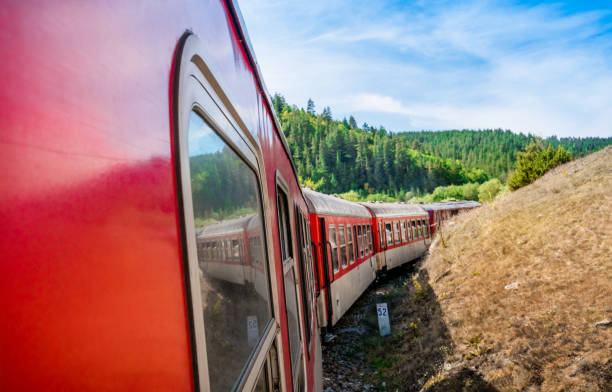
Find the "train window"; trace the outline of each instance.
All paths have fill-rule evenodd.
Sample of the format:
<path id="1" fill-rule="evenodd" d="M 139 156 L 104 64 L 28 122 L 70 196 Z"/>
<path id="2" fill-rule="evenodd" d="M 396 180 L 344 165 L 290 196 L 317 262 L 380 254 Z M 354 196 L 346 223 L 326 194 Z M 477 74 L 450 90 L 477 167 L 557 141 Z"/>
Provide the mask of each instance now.
<path id="1" fill-rule="evenodd" d="M 364 250 L 364 255 L 368 253 L 367 234 L 366 230 L 366 226 L 364 223 L 362 226 L 363 248 Z"/>
<path id="2" fill-rule="evenodd" d="M 400 242 L 400 230 L 399 223 L 400 222 L 397 221 L 393 222 L 394 226 L 394 234 L 395 244 L 401 243 Z"/>
<path id="3" fill-rule="evenodd" d="M 347 237 L 348 255 L 350 264 L 354 263 L 355 259 L 354 250 L 353 237 L 352 228 L 351 224 L 347 224 Z"/>
<path id="4" fill-rule="evenodd" d="M 332 267 L 334 272 L 339 272 L 338 257 L 337 240 L 336 233 L 336 229 L 334 225 L 330 225 L 329 228 L 329 238 L 331 257 L 332 263 Z"/>
<path id="5" fill-rule="evenodd" d="M 264 247 L 255 248 L 254 253 L 245 254 L 244 263 L 233 262 L 240 254 L 240 240 L 250 233 L 256 236 L 263 236 L 263 217 L 261 199 L 257 176 L 253 170 L 197 113 L 191 111 L 187 132 L 188 168 L 188 180 L 191 185 L 191 199 L 193 210 L 193 227 L 188 228 L 187 236 L 195 236 L 195 244 L 201 241 L 211 241 L 215 261 L 207 263 L 198 256 L 198 261 L 202 308 L 207 355 L 209 372 L 211 391 L 230 391 L 237 385 L 248 363 L 272 318 L 267 262 L 255 269 L 253 259 L 267 260 Z"/>
<path id="6" fill-rule="evenodd" d="M 371 225 L 367 225 L 368 240 L 369 250 L 371 254 L 373 250 L 373 245 L 372 234 Z"/>
<path id="7" fill-rule="evenodd" d="M 406 228 L 405 221 L 401 221 L 400 223 L 400 227 L 401 237 L 402 242 L 406 242 L 407 241 L 406 236 Z"/>
<path id="8" fill-rule="evenodd" d="M 358 225 L 354 225 L 353 228 L 353 235 L 355 246 L 355 259 L 358 259 L 359 257 L 359 248 L 358 233 L 357 229 Z"/>
<path id="9" fill-rule="evenodd" d="M 423 236 L 422 228 L 421 223 L 421 221 L 419 220 L 417 220 L 417 226 L 418 230 L 417 230 L 419 238 L 422 238 Z"/>
<path id="10" fill-rule="evenodd" d="M 391 222 L 386 222 L 388 223 L 385 223 L 386 244 L 388 246 L 392 245 L 393 243 L 393 238 L 392 233 Z"/>
<path id="11" fill-rule="evenodd" d="M 359 256 L 361 259 L 364 255 L 364 245 L 362 229 L 362 225 L 358 225 L 357 227 L 359 246 Z"/>
<path id="12" fill-rule="evenodd" d="M 285 307 L 292 367 L 294 377 L 299 366 L 301 349 L 301 335 L 298 314 L 297 285 L 295 267 L 292 249 L 291 224 L 289 214 L 289 207 L 287 194 L 279 187 L 277 187 L 277 197 L 279 241 L 281 245 L 281 255 L 283 262 L 283 278 Z"/>
<path id="13" fill-rule="evenodd" d="M 414 220 L 413 220 L 411 220 L 412 232 L 412 236 L 413 240 L 419 238 L 417 237 L 416 224 Z"/>
<path id="14" fill-rule="evenodd" d="M 345 225 L 341 224 L 338 227 L 338 235 L 339 241 L 340 255 L 341 263 L 343 268 L 347 266 L 348 264 L 346 246 L 346 240 L 345 235 L 344 226 Z"/>
<path id="15" fill-rule="evenodd" d="M 277 188 L 278 223 L 280 248 L 281 248 L 281 257 L 283 261 L 292 257 L 292 241 L 291 236 L 289 216 L 287 208 L 288 203 L 286 194 L 279 188 Z"/>
<path id="16" fill-rule="evenodd" d="M 424 218 L 422 221 L 422 225 L 424 233 L 424 236 L 427 237 L 428 237 L 428 228 L 426 222 L 426 221 Z"/>
<path id="17" fill-rule="evenodd" d="M 237 239 L 233 239 L 232 242 L 232 249 L 233 257 L 234 261 L 239 261 L 240 259 L 240 249 L 239 240 Z"/>
<path id="18" fill-rule="evenodd" d="M 310 238 L 307 231 L 308 230 L 305 219 L 298 206 L 295 209 L 296 222 L 298 245 L 300 249 L 300 268 L 301 288 L 303 312 L 305 316 L 306 334 L 306 341 L 308 346 L 310 346 L 312 319 L 312 294 L 314 293 L 312 267 L 313 262 L 310 252 Z"/>
<path id="19" fill-rule="evenodd" d="M 384 246 L 382 223 L 379 222 L 378 229 L 378 233 L 380 249 L 381 249 L 381 251 Z"/>

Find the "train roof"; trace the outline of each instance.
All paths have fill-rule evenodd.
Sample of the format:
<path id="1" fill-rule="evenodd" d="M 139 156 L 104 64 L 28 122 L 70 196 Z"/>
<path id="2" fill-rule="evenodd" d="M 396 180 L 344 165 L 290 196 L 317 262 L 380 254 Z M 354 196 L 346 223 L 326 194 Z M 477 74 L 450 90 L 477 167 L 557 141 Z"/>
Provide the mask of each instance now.
<path id="1" fill-rule="evenodd" d="M 255 215 L 254 214 L 222 221 L 221 222 L 202 227 L 196 227 L 196 233 L 197 237 L 208 237 L 226 235 L 244 231 L 249 226 L 250 222 Z"/>
<path id="2" fill-rule="evenodd" d="M 368 209 L 358 203 L 350 202 L 339 197 L 320 193 L 308 188 L 301 188 L 304 195 L 310 212 L 323 215 L 348 216 L 370 218 L 372 217 Z"/>
<path id="3" fill-rule="evenodd" d="M 473 208 L 481 206 L 481 203 L 475 201 L 467 200 L 457 200 L 453 201 L 441 202 L 428 203 L 420 204 L 426 210 L 443 210 L 465 208 Z"/>
<path id="4" fill-rule="evenodd" d="M 419 216 L 426 215 L 426 212 L 419 204 L 400 203 L 368 202 L 360 203 L 372 211 L 376 217 L 386 218 L 390 217 Z"/>
<path id="5" fill-rule="evenodd" d="M 237 2 L 237 0 L 227 0 L 226 2 L 230 16 L 233 20 L 238 34 L 242 39 L 240 41 L 247 56 L 247 60 L 251 65 L 255 79 L 261 93 L 263 100 L 267 107 L 278 135 L 282 143 L 293 170 L 296 178 L 298 177 L 296 167 L 287 141 L 276 112 L 272 103 L 271 96 L 264 81 L 250 38 L 246 29 L 246 25 Z"/>

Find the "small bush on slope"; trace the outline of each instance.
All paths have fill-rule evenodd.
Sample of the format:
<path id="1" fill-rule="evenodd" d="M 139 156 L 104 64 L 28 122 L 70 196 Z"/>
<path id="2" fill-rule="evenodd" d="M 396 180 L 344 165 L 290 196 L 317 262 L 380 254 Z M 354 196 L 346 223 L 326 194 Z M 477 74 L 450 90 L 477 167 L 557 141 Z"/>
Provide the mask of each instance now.
<path id="1" fill-rule="evenodd" d="M 571 154 L 565 150 L 562 146 L 555 148 L 550 145 L 547 148 L 540 139 L 527 146 L 525 152 L 519 152 L 517 159 L 515 172 L 508 178 L 508 185 L 510 189 L 514 190 L 531 183 L 541 176 L 549 170 L 563 163 L 568 162 L 571 158 Z"/>

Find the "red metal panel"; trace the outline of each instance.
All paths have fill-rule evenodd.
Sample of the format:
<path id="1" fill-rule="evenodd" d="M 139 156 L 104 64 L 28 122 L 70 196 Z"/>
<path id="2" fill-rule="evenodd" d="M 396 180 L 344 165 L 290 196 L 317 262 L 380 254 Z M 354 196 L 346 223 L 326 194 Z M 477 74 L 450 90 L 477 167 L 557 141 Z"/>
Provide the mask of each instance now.
<path id="1" fill-rule="evenodd" d="M 0 154 L 3 160 L 0 181 L 0 306 L 3 310 L 0 326 L 0 390 L 192 390 L 193 380 L 181 255 L 171 135 L 172 62 L 177 41 L 190 28 L 208 47 L 208 59 L 249 129 L 258 132 L 258 88 L 222 2 L 184 1 L 167 5 L 143 1 L 69 2 L 24 2 L 15 0 L 4 2 L 0 20 L 0 83 L 0 130 Z M 291 198 L 306 210 L 288 157 L 277 134 L 270 123 L 261 134 L 269 189 L 273 192 L 274 171 L 278 168 L 290 185 Z M 309 388 L 314 384 L 311 370 L 308 375 Z M 276 228 L 274 212 L 269 226 Z M 276 284 L 282 296 L 283 284 Z"/>

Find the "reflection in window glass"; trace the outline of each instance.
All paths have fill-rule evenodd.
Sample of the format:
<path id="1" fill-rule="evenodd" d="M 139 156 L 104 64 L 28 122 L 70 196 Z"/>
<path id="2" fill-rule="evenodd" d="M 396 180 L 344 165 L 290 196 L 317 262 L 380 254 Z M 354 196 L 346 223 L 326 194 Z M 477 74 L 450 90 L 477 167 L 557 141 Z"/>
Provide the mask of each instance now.
<path id="1" fill-rule="evenodd" d="M 269 281 L 264 243 L 261 205 L 258 183 L 254 172 L 204 121 L 200 116 L 192 112 L 189 120 L 188 139 L 191 186 L 195 228 L 196 248 L 201 248 L 201 244 L 211 244 L 210 252 L 198 252 L 198 264 L 200 271 L 200 281 L 209 372 L 212 391 L 231 391 L 240 378 L 250 357 L 262 336 L 266 326 L 272 319 L 269 296 Z"/>
<path id="2" fill-rule="evenodd" d="M 391 227 L 391 223 L 389 222 L 387 223 L 385 223 L 386 241 L 388 246 L 393 244 L 393 240 Z"/>
<path id="3" fill-rule="evenodd" d="M 373 251 L 373 245 L 372 234 L 371 225 L 367 225 L 367 232 L 369 249 L 370 253 Z"/>
<path id="4" fill-rule="evenodd" d="M 412 229 L 412 235 L 413 239 L 419 238 L 417 236 L 416 225 L 414 220 L 411 221 Z"/>
<path id="5" fill-rule="evenodd" d="M 343 267 L 346 267 L 348 263 L 347 260 L 347 255 L 345 242 L 345 238 L 344 225 L 340 224 L 338 228 L 338 232 L 340 251 L 341 262 Z"/>
<path id="6" fill-rule="evenodd" d="M 401 238 L 402 242 L 406 242 L 406 234 L 405 221 L 401 221 L 400 224 Z"/>

